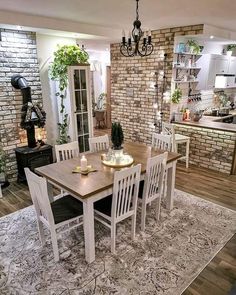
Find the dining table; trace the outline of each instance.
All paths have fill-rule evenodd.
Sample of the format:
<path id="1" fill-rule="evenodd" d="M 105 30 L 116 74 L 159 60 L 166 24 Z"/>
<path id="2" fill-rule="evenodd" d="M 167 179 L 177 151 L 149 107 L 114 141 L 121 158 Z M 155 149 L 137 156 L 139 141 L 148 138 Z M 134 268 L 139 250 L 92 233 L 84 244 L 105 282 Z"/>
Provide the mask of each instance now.
<path id="1" fill-rule="evenodd" d="M 86 157 L 89 165 L 91 165 L 97 171 L 84 175 L 72 172 L 76 167 L 80 165 L 80 161 L 81 157 L 74 158 L 40 167 L 35 169 L 36 173 L 46 178 L 49 185 L 58 187 L 64 191 L 68 192 L 72 196 L 83 202 L 83 222 L 85 246 L 85 258 L 88 263 L 92 263 L 95 259 L 95 246 L 94 223 L 94 202 L 95 202 L 112 194 L 114 177 L 114 172 L 120 169 L 106 166 L 101 162 L 101 156 L 105 151 L 99 151 L 101 152 L 90 153 L 86 153 Z M 131 142 L 127 142 L 123 144 L 124 152 L 132 156 L 134 160 L 132 165 L 141 164 L 141 179 L 144 179 L 146 168 L 148 158 L 158 155 L 164 152 L 163 150 L 155 149 L 142 143 Z M 173 152 L 168 152 L 167 167 L 167 178 L 166 201 L 166 208 L 170 210 L 173 208 L 175 182 L 176 164 L 181 155 Z"/>

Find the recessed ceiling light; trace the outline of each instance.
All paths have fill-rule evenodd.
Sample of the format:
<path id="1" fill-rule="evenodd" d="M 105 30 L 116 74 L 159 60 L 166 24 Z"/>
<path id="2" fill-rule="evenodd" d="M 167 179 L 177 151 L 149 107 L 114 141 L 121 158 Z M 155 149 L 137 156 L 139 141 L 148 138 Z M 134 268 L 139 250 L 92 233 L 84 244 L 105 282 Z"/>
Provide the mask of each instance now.
<path id="1" fill-rule="evenodd" d="M 18 25 L 17 26 L 17 30 L 22 30 L 22 26 Z"/>
<path id="2" fill-rule="evenodd" d="M 106 51 L 109 51 L 109 48 L 106 48 Z"/>
<path id="3" fill-rule="evenodd" d="M 210 39 L 214 39 L 214 36 L 212 35 L 211 34 Z"/>

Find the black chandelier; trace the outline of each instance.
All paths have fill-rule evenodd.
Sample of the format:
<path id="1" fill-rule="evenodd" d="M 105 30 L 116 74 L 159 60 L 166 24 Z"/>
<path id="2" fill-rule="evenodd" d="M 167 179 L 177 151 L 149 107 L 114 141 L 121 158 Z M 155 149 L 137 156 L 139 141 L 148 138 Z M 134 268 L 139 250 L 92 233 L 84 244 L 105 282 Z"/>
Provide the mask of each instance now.
<path id="1" fill-rule="evenodd" d="M 120 51 L 123 56 L 127 57 L 131 57 L 139 55 L 140 57 L 148 56 L 153 52 L 153 48 L 154 48 L 151 42 L 151 33 L 150 29 L 147 36 L 146 32 L 143 33 L 141 29 L 141 22 L 139 19 L 139 0 L 136 0 L 136 19 L 133 23 L 133 28 L 132 32 L 133 33 L 129 32 L 128 40 L 126 41 L 125 33 L 123 30 L 122 38 L 122 42 L 120 47 Z M 142 36 L 143 38 L 142 43 L 141 40 Z"/>

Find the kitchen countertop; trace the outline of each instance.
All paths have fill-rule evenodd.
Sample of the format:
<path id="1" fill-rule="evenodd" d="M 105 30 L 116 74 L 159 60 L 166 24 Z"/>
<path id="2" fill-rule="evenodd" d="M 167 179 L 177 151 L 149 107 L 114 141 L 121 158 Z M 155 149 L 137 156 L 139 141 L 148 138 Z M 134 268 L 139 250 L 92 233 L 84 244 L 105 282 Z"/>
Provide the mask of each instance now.
<path id="1" fill-rule="evenodd" d="M 232 132 L 236 133 L 236 124 L 232 124 L 228 123 L 220 122 L 221 120 L 232 116 L 232 115 L 236 115 L 236 110 L 233 111 L 232 110 L 228 116 L 221 117 L 209 116 L 203 116 L 198 122 L 190 121 L 172 122 L 175 124 L 191 126 L 203 128 L 219 130 L 223 131 Z"/>

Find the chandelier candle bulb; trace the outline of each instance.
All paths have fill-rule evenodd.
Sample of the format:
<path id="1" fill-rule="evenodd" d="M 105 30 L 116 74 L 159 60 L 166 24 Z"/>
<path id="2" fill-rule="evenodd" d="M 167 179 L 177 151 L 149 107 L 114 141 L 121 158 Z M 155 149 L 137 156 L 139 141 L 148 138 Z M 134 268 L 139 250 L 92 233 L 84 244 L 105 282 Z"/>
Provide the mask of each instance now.
<path id="1" fill-rule="evenodd" d="M 125 34 L 125 31 L 123 29 L 122 34 L 122 42 L 124 46 L 126 42 Z"/>
<path id="2" fill-rule="evenodd" d="M 80 162 L 81 166 L 81 171 L 87 171 L 87 160 L 85 156 L 83 155 Z"/>

